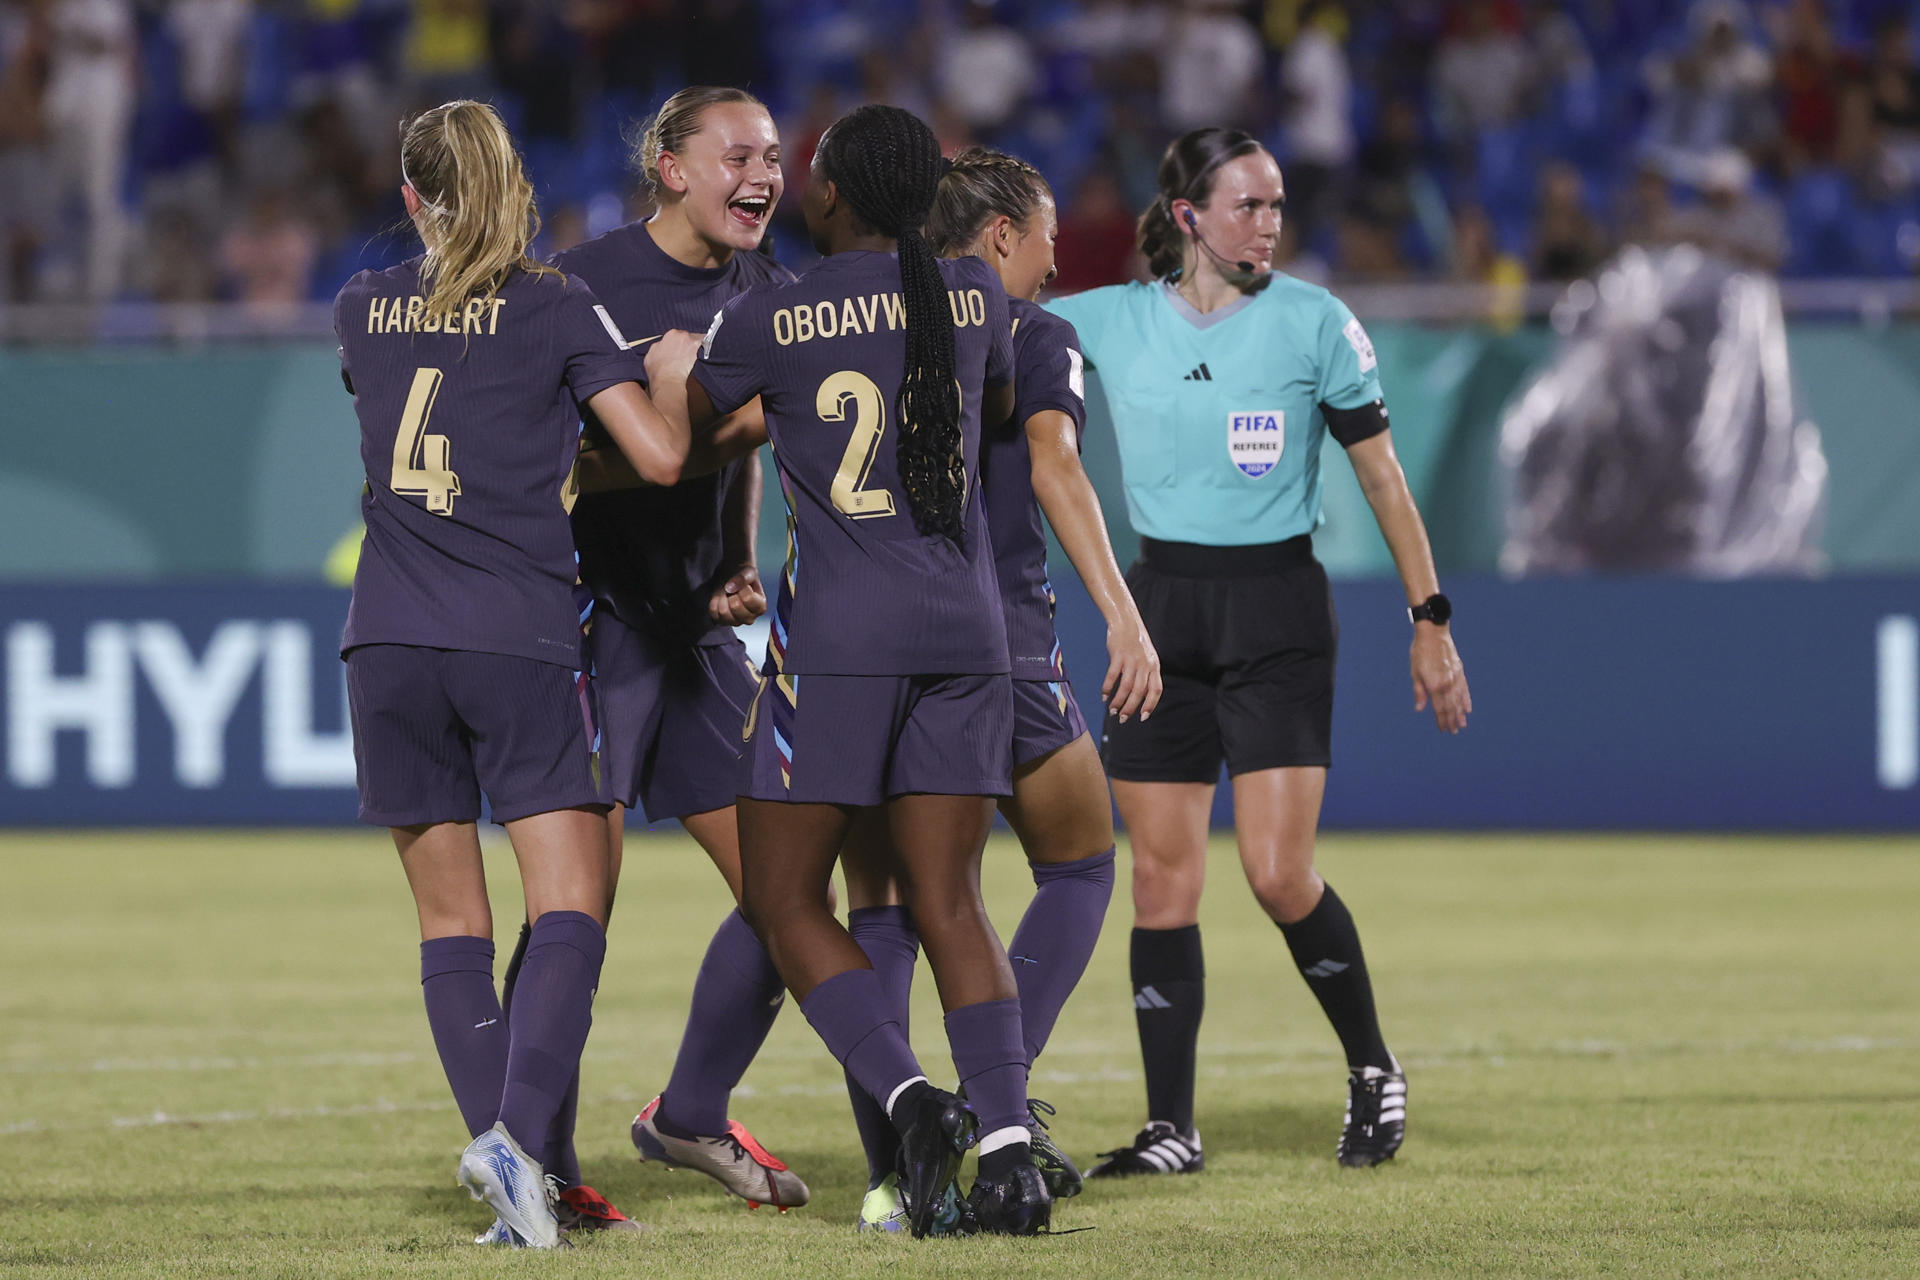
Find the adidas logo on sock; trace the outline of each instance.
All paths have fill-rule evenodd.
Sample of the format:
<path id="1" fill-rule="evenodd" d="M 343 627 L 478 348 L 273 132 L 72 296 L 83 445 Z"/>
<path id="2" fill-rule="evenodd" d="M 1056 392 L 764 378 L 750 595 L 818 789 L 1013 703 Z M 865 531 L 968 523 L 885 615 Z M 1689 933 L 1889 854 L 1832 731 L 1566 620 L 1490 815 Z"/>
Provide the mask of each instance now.
<path id="1" fill-rule="evenodd" d="M 1135 1002 L 1136 1009 L 1162 1009 L 1171 1008 L 1171 1003 L 1152 986 L 1141 987 L 1136 993 Z"/>
<path id="2" fill-rule="evenodd" d="M 1330 959 L 1323 959 L 1312 966 L 1302 970 L 1303 974 L 1310 977 L 1319 978 L 1330 977 L 1349 968 L 1348 964 Z"/>
<path id="3" fill-rule="evenodd" d="M 1203 362 L 1188 374 L 1184 376 L 1182 380 L 1195 381 L 1211 381 L 1213 378 L 1207 365 Z"/>

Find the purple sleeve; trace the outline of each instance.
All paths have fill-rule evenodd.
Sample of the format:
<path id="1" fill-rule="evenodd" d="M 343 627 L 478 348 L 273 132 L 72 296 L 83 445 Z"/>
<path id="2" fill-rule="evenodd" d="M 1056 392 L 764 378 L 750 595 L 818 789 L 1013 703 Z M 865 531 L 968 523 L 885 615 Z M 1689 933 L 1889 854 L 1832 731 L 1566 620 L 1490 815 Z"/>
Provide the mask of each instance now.
<path id="1" fill-rule="evenodd" d="M 567 277 L 556 328 L 564 370 L 564 379 L 576 402 L 583 405 L 597 394 L 623 381 L 646 385 L 644 362 L 637 353 L 629 351 L 623 334 L 588 286 L 574 277 Z"/>
<path id="2" fill-rule="evenodd" d="M 342 313 L 349 296 L 360 279 L 357 274 L 337 294 L 333 310 L 333 327 L 338 345 L 337 352 L 340 362 L 340 374 L 344 387 L 351 396 L 356 394 L 347 357 L 342 322 Z"/>
<path id="3" fill-rule="evenodd" d="M 734 298 L 714 316 L 691 372 L 706 391 L 716 412 L 725 416 L 751 400 L 763 391 L 767 370 L 761 355 L 760 327 L 755 321 L 756 307 L 749 301 L 754 295 L 750 293 Z"/>
<path id="4" fill-rule="evenodd" d="M 1008 299 L 996 272 L 981 260 L 969 259 L 979 263 L 985 282 L 983 289 L 987 312 L 986 328 L 989 336 L 989 346 L 985 374 L 986 385 L 1001 385 L 1013 380 L 1015 372 L 1014 348 Z"/>
<path id="5" fill-rule="evenodd" d="M 1059 411 L 1073 420 L 1077 434 L 1084 434 L 1085 420 L 1083 360 L 1072 325 L 1035 307 L 1023 320 L 1018 340 L 1015 421 L 1023 425 L 1035 414 L 1046 411 Z"/>

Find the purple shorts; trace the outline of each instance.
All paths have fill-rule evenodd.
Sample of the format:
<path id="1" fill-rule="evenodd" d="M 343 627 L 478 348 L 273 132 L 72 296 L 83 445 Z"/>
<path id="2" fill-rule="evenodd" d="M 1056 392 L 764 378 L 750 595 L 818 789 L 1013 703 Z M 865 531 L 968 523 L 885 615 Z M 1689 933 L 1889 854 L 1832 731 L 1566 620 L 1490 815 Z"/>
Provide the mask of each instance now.
<path id="1" fill-rule="evenodd" d="M 522 657 L 378 643 L 357 647 L 346 655 L 349 704 L 356 758 L 360 819 L 393 827 L 478 820 L 484 791 L 495 822 L 504 823 L 553 810 L 610 805 L 601 764 L 592 684 L 566 668 Z"/>
<path id="2" fill-rule="evenodd" d="M 913 676 L 815 675 L 763 677 L 746 725 L 746 747 L 741 761 L 740 794 L 760 800 L 871 806 L 895 796 L 918 793 L 993 796 L 1011 795 L 1012 681 L 1005 675 Z"/>
<path id="3" fill-rule="evenodd" d="M 613 800 L 642 811 L 649 822 L 660 822 L 727 807 L 734 804 L 743 726 L 758 680 L 738 639 L 710 645 L 673 645 L 625 624 L 609 610 L 597 609 L 587 642 L 606 731 L 605 759 Z"/>
<path id="4" fill-rule="evenodd" d="M 1070 684 L 1066 680 L 1052 681 L 1019 679 L 1013 681 L 1014 721 L 1012 743 L 1012 757 L 1015 768 L 1030 763 L 1076 740 L 1089 731 Z"/>

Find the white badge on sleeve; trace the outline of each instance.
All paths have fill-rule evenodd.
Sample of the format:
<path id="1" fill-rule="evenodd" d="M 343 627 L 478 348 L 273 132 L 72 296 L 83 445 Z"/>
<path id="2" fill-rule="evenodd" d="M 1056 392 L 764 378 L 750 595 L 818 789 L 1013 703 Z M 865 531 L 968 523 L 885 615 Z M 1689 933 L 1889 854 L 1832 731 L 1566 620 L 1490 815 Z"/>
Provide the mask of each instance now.
<path id="1" fill-rule="evenodd" d="M 1230 456 L 1238 470 L 1250 477 L 1257 478 L 1272 470 L 1282 456 L 1285 439 L 1285 415 L 1283 410 L 1254 410 L 1230 413 L 1227 418 L 1227 439 Z"/>

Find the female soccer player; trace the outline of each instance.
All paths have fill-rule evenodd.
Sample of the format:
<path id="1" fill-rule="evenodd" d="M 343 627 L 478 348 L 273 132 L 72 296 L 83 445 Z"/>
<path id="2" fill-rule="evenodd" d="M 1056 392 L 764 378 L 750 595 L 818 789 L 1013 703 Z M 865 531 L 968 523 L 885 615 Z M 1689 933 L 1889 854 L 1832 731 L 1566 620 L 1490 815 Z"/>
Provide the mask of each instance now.
<path id="1" fill-rule="evenodd" d="M 651 822 L 677 819 L 706 851 L 738 900 L 741 882 L 734 796 L 742 724 L 757 681 L 732 627 L 763 614 L 766 602 L 754 561 L 761 474 L 755 454 L 668 489 L 622 488 L 633 479 L 612 449 L 583 454 L 581 497 L 572 514 L 582 578 L 597 600 L 587 648 L 605 719 L 607 772 L 612 788 L 610 897 L 619 874 L 625 811 L 639 804 Z M 694 86 L 670 96 L 639 140 L 634 159 L 656 198 L 656 213 L 558 255 L 556 265 L 587 283 L 637 346 L 675 329 L 703 331 L 724 303 L 757 284 L 791 280 L 791 274 L 757 250 L 783 187 L 778 133 L 764 105 L 741 89 Z M 642 1159 L 701 1170 L 750 1203 L 804 1205 L 808 1187 L 727 1116 L 729 1099 L 772 1026 L 786 992 L 763 944 L 734 910 L 715 932 L 696 980 L 686 1029 L 667 1089 L 636 1117 L 630 1135 Z M 580 1183 L 568 1106 L 548 1151 L 570 1184 Z M 590 1189 L 570 1189 L 582 1203 L 568 1206 L 589 1222 L 620 1220 Z"/>
<path id="2" fill-rule="evenodd" d="M 391 270 L 359 273 L 341 291 L 334 311 L 344 374 L 361 427 L 366 534 L 343 640 L 362 820 L 390 827 L 419 910 L 424 995 L 437 1049 L 473 1141 L 459 1160 L 458 1178 L 523 1244 L 552 1248 L 560 1238 L 541 1165 L 527 1153 L 540 1150 L 583 1049 L 604 951 L 608 850 L 593 691 L 585 679 L 568 508 L 582 405 L 597 417 L 640 475 L 659 485 L 677 481 L 689 447 L 685 428 L 660 416 L 640 387 L 643 369 L 586 286 L 525 257 L 539 218 L 510 135 L 489 106 L 461 100 L 431 109 L 405 126 L 401 146 L 404 199 L 427 253 Z M 483 791 L 514 844 L 532 931 L 520 980 L 521 1010 L 507 1027 L 493 986 L 491 920 L 476 825 Z"/>
<path id="3" fill-rule="evenodd" d="M 953 157 L 927 223 L 927 239 L 941 256 L 981 258 L 995 269 L 1007 293 L 1014 331 L 1016 407 L 1009 423 L 987 432 L 980 463 L 981 482 L 1011 650 L 1015 710 L 1012 795 L 998 802 L 1029 858 L 1037 891 L 1009 947 L 1020 997 L 1028 1066 L 1037 1057 L 1092 955 L 1112 892 L 1114 851 L 1111 802 L 1099 756 L 1068 683 L 1054 626 L 1042 509 L 1108 623 L 1109 665 L 1101 689 L 1119 717 L 1149 716 L 1160 694 L 1159 662 L 1112 553 L 1097 496 L 1080 463 L 1085 416 L 1081 353 L 1071 325 L 1032 302 L 1053 274 L 1057 219 L 1051 189 L 1036 168 L 1010 155 L 975 146 Z M 895 902 L 885 865 L 874 867 L 869 844 L 856 839 L 843 860 L 850 900 L 849 928 L 871 958 L 904 1026 L 917 940 L 909 914 Z M 860 1226 L 887 1228 L 897 1221 L 892 1131 L 856 1090 L 853 1102 L 871 1168 Z M 1034 1154 L 1055 1199 L 1078 1194 L 1081 1178 L 1070 1160 L 1036 1126 Z"/>
<path id="4" fill-rule="evenodd" d="M 1457 733 L 1472 707 L 1423 525 L 1393 450 L 1373 348 L 1358 320 L 1326 290 L 1272 272 L 1285 188 L 1273 156 L 1246 133 L 1210 127 L 1177 138 L 1159 165 L 1159 196 L 1140 221 L 1141 245 L 1158 280 L 1086 291 L 1051 305 L 1074 325 L 1108 392 L 1141 559 L 1127 576 L 1164 665 L 1165 695 L 1153 719 L 1108 717 L 1105 761 L 1134 852 L 1131 968 L 1148 1091 L 1148 1123 L 1131 1146 L 1112 1153 L 1089 1176 L 1198 1171 L 1204 1158 L 1193 1120 L 1194 1056 L 1204 994 L 1198 917 L 1212 798 L 1223 758 L 1233 784 L 1240 858 L 1257 901 L 1281 929 L 1296 965 L 1336 1029 L 1350 1065 L 1349 1109 L 1337 1154 L 1342 1165 L 1369 1166 L 1391 1158 L 1404 1138 L 1406 1079 L 1382 1038 L 1357 931 L 1342 901 L 1314 870 L 1314 843 L 1329 758 L 1336 628 L 1325 573 L 1311 553 L 1310 533 L 1320 520 L 1319 452 L 1327 432 L 1344 446 L 1391 551 L 1412 610 L 1411 668 L 1417 709 L 1431 702 L 1440 729 Z"/>
<path id="5" fill-rule="evenodd" d="M 921 233 L 944 162 L 926 124 L 897 107 L 865 106 L 834 123 L 815 154 L 802 207 L 823 261 L 793 283 L 743 294 L 713 321 L 685 387 L 695 431 L 760 396 L 765 417 L 712 437 L 720 452 L 771 437 L 789 514 L 789 552 L 773 611 L 768 663 L 746 726 L 739 807 L 745 909 L 811 1024 L 899 1131 L 910 1227 L 926 1233 L 979 1123 L 982 1156 L 970 1203 L 984 1229 L 1020 1234 L 1045 1228 L 1051 1200 L 1030 1155 L 1025 1058 L 1015 980 L 979 899 L 978 872 L 996 796 L 1009 792 L 1012 713 L 1008 650 L 976 476 L 982 416 L 998 422 L 1010 411 L 1011 344 L 1004 292 L 983 262 L 937 260 Z M 827 907 L 828 880 L 857 810 L 881 808 L 942 995 L 950 1044 L 972 1111 L 926 1081 L 861 949 Z"/>

